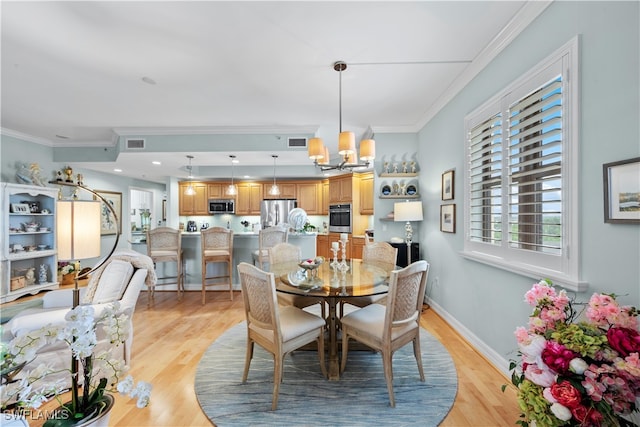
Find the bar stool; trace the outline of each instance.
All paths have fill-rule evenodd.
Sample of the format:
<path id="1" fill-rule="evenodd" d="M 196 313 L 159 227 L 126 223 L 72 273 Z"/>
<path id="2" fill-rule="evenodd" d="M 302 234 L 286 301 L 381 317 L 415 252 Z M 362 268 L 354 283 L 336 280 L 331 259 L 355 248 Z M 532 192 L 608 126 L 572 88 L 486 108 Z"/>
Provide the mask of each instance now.
<path id="1" fill-rule="evenodd" d="M 149 289 L 148 306 L 154 297 L 155 286 L 172 285 L 177 285 L 178 299 L 180 299 L 184 290 L 184 277 L 185 271 L 183 254 L 181 246 L 181 234 L 179 230 L 168 227 L 160 227 L 147 231 L 147 254 L 152 260 L 157 273 L 156 263 L 176 262 L 177 276 L 167 276 L 161 277 L 158 275 L 156 284 Z M 172 280 L 167 282 L 164 280 Z"/>
<path id="2" fill-rule="evenodd" d="M 227 278 L 229 282 L 230 299 L 233 300 L 233 290 L 232 286 L 233 278 L 233 264 L 232 260 L 233 254 L 233 231 L 222 227 L 212 227 L 201 231 L 202 269 L 202 304 L 205 305 L 206 293 L 206 286 L 210 286 L 219 283 L 214 283 L 206 284 L 207 280 Z M 207 277 L 206 270 L 207 263 L 219 263 L 221 262 L 227 263 L 227 274 L 223 275 Z"/>
<path id="3" fill-rule="evenodd" d="M 252 253 L 254 266 L 258 261 L 258 268 L 265 270 L 265 263 L 269 261 L 269 249 L 280 243 L 288 243 L 288 228 L 277 226 L 259 230 L 259 245 L 258 249 Z"/>

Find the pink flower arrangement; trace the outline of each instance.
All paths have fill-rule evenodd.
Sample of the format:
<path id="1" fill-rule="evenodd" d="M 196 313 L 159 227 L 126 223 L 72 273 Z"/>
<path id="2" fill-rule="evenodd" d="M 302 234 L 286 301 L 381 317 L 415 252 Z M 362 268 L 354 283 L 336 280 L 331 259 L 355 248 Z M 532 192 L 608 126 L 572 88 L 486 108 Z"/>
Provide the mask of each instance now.
<path id="1" fill-rule="evenodd" d="M 638 310 L 634 307 L 618 305 L 615 295 L 595 294 L 590 298 L 583 316 L 575 311 L 572 303 L 564 290 L 557 292 L 550 281 L 544 280 L 535 284 L 525 295 L 525 301 L 534 307 L 527 327 L 518 327 L 515 332 L 522 363 L 511 362 L 512 383 L 518 387 L 518 402 L 523 413 L 518 423 L 523 426 L 549 427 L 564 426 L 636 426 L 628 417 L 639 410 L 637 403 L 640 396 L 640 335 L 638 331 Z"/>

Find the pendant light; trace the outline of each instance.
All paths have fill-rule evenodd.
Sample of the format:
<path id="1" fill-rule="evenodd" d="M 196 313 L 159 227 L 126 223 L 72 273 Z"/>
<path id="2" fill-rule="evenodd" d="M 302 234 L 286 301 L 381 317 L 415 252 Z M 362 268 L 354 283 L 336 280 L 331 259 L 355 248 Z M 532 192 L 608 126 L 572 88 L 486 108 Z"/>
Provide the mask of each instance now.
<path id="1" fill-rule="evenodd" d="M 231 183 L 227 188 L 226 194 L 229 195 L 237 195 L 237 188 L 235 184 L 234 183 L 234 164 L 239 162 L 237 161 L 235 155 L 229 155 L 229 156 L 231 160 Z"/>
<path id="2" fill-rule="evenodd" d="M 268 193 L 269 193 L 269 195 L 275 196 L 280 195 L 280 190 L 277 184 L 276 183 L 276 160 L 278 157 L 278 155 L 272 155 L 272 156 L 274 160 L 274 173 L 273 184 L 270 189 Z"/>
<path id="3" fill-rule="evenodd" d="M 192 184 L 193 175 L 192 174 L 192 167 L 191 162 L 194 157 L 190 155 L 187 155 L 188 160 L 189 164 L 186 168 L 188 172 L 189 184 L 185 191 L 185 195 L 194 196 L 196 193 Z"/>

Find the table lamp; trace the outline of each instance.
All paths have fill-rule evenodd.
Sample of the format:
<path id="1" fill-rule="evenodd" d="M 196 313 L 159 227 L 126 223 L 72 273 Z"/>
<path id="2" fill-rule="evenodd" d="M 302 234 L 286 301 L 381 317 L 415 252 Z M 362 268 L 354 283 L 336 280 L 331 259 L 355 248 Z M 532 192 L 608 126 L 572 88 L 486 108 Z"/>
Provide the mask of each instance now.
<path id="1" fill-rule="evenodd" d="M 394 204 L 394 221 L 397 222 L 406 221 L 405 230 L 405 241 L 407 245 L 407 255 L 408 265 L 412 264 L 411 255 L 411 249 L 413 229 L 412 228 L 411 221 L 422 221 L 423 217 L 422 202 L 418 201 L 413 202 L 402 202 Z"/>

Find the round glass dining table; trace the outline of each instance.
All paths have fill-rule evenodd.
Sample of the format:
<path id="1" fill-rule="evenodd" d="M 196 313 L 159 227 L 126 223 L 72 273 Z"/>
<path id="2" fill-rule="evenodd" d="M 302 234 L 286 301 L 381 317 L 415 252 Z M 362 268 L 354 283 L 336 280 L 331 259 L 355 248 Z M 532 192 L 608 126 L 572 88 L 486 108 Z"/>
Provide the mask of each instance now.
<path id="1" fill-rule="evenodd" d="M 388 293 L 388 282 L 391 271 L 397 266 L 391 264 L 387 265 L 379 263 L 373 264 L 368 264 L 356 259 L 346 261 L 346 266 L 334 268 L 330 262 L 325 262 L 316 269 L 307 271 L 294 262 L 275 264 L 271 265 L 270 269 L 275 275 L 277 291 L 302 297 L 315 298 L 321 298 L 327 303 L 329 310 L 326 320 L 329 337 L 329 380 L 339 380 L 339 362 L 337 344 L 337 335 L 340 328 L 340 322 L 337 312 L 337 306 L 340 301 L 348 303 L 350 298 L 382 295 Z"/>

